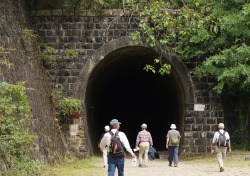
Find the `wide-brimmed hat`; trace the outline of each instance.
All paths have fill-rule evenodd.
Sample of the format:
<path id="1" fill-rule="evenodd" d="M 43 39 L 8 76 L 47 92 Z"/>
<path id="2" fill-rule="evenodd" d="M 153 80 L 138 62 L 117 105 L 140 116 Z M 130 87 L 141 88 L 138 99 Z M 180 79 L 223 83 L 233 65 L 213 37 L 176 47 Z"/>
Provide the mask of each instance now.
<path id="1" fill-rule="evenodd" d="M 170 128 L 172 129 L 176 129 L 176 125 L 175 124 L 171 124 Z"/>

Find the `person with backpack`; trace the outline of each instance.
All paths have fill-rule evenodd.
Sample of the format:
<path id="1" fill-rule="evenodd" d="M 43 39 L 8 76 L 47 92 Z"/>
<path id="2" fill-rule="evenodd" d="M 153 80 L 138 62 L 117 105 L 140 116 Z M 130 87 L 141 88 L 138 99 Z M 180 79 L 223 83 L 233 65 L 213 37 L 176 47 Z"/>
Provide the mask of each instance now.
<path id="1" fill-rule="evenodd" d="M 223 172 L 224 170 L 224 162 L 226 157 L 227 149 L 230 153 L 231 151 L 230 137 L 228 133 L 229 132 L 224 131 L 224 125 L 223 123 L 219 123 L 218 125 L 218 129 L 220 129 L 216 132 L 215 133 L 213 137 L 211 146 L 211 150 L 215 150 L 215 151 L 217 155 L 217 159 L 219 164 L 220 170 L 220 172 Z"/>
<path id="2" fill-rule="evenodd" d="M 148 154 L 150 146 L 153 146 L 153 141 L 151 135 L 152 134 L 145 129 L 147 129 L 147 125 L 145 123 L 141 125 L 141 129 L 142 129 L 138 134 L 136 140 L 135 148 L 137 149 L 139 146 L 139 167 L 149 167 L 147 166 L 148 160 Z"/>
<path id="3" fill-rule="evenodd" d="M 109 147 L 108 158 L 108 176 L 114 176 L 116 168 L 118 169 L 118 176 L 124 176 L 124 147 L 128 153 L 129 152 L 133 159 L 134 158 L 136 157 L 131 148 L 128 140 L 124 132 L 119 131 L 121 123 L 116 119 L 114 119 L 110 121 L 110 125 L 111 129 L 110 133 L 106 133 L 102 139 L 100 143 L 100 149 L 102 152 L 106 145 L 107 146 Z"/>
<path id="4" fill-rule="evenodd" d="M 178 159 L 179 145 L 181 136 L 179 132 L 179 131 L 176 130 L 176 126 L 175 124 L 171 124 L 170 129 L 172 129 L 168 131 L 166 138 L 166 147 L 168 151 L 168 156 L 169 166 L 171 167 L 173 162 L 174 162 L 174 166 L 177 167 L 178 165 Z"/>
<path id="5" fill-rule="evenodd" d="M 107 160 L 108 162 L 107 158 L 108 150 L 108 146 L 104 146 L 106 147 L 102 150 L 103 156 L 103 168 L 107 168 L 108 167 Z M 99 139 L 98 148 L 100 148 L 100 142 L 103 137 L 106 133 L 109 133 L 110 129 L 110 128 L 107 124 L 104 128 L 104 130 L 105 132 L 101 134 L 100 138 Z"/>

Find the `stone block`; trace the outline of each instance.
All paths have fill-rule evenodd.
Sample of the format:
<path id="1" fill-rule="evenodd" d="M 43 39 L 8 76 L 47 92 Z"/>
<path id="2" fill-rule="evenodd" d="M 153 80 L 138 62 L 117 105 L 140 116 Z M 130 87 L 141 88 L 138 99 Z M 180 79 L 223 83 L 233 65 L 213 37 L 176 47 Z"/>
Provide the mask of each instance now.
<path id="1" fill-rule="evenodd" d="M 212 117 L 208 118 L 207 117 L 207 122 L 205 123 L 210 124 L 217 124 L 217 119 L 215 118 L 210 118 Z"/>
<path id="2" fill-rule="evenodd" d="M 203 131 L 210 131 L 211 129 L 210 125 L 203 125 Z"/>
<path id="3" fill-rule="evenodd" d="M 199 125 L 195 124 L 193 125 L 192 126 L 192 131 L 201 131 L 202 129 L 202 125 Z"/>
<path id="4" fill-rule="evenodd" d="M 193 137 L 196 138 L 200 138 L 200 132 L 193 132 Z"/>
<path id="5" fill-rule="evenodd" d="M 186 117 L 185 120 L 185 124 L 190 124 L 194 123 L 194 118 L 192 117 Z"/>
<path id="6" fill-rule="evenodd" d="M 191 131 L 191 125 L 185 125 L 184 130 L 187 131 Z"/>
<path id="7" fill-rule="evenodd" d="M 214 134 L 214 132 L 207 132 L 207 138 L 213 138 Z"/>
<path id="8" fill-rule="evenodd" d="M 205 119 L 202 117 L 198 117 L 200 118 L 196 118 L 195 120 L 197 124 L 205 124 Z M 203 113 L 202 112 L 198 113 L 203 115 Z"/>

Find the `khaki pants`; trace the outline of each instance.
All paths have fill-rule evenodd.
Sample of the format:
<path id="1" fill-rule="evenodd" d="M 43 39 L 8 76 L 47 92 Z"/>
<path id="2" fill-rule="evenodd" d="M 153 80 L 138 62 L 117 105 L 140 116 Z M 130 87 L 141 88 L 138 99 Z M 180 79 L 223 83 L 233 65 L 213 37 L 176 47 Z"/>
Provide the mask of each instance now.
<path id="1" fill-rule="evenodd" d="M 143 165 L 147 165 L 148 161 L 148 153 L 150 145 L 149 142 L 141 142 L 139 145 L 139 164 Z"/>
<path id="2" fill-rule="evenodd" d="M 108 160 L 107 156 L 108 152 L 108 148 L 107 147 L 103 149 L 103 166 L 106 167 L 108 166 L 107 162 Z"/>
<path id="3" fill-rule="evenodd" d="M 216 146 L 216 150 L 217 158 L 219 165 L 220 169 L 221 167 L 224 168 L 224 164 L 226 157 L 227 147 Z"/>

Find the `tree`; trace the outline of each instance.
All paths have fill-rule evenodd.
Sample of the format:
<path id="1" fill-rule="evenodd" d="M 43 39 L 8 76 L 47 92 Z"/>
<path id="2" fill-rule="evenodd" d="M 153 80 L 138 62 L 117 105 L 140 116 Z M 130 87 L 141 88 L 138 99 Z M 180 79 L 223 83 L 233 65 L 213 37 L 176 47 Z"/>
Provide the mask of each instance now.
<path id="1" fill-rule="evenodd" d="M 179 56 L 182 59 L 196 59 L 200 58 L 204 60 L 198 67 L 193 70 L 193 73 L 200 77 L 207 76 L 215 78 L 216 82 L 214 89 L 224 96 L 232 96 L 238 100 L 238 109 L 244 114 L 243 118 L 245 130 L 240 131 L 242 135 L 246 130 L 246 126 L 249 108 L 250 74 L 250 7 L 249 0 L 184 0 L 172 0 L 168 1 L 160 0 L 153 0 L 149 1 L 140 1 L 134 6 L 139 15 L 140 21 L 138 31 L 132 34 L 132 38 L 136 41 L 140 41 L 142 36 L 144 36 L 148 45 L 152 47 L 165 48 L 168 46 L 172 48 L 172 52 Z M 149 69 L 155 71 L 153 66 Z"/>

